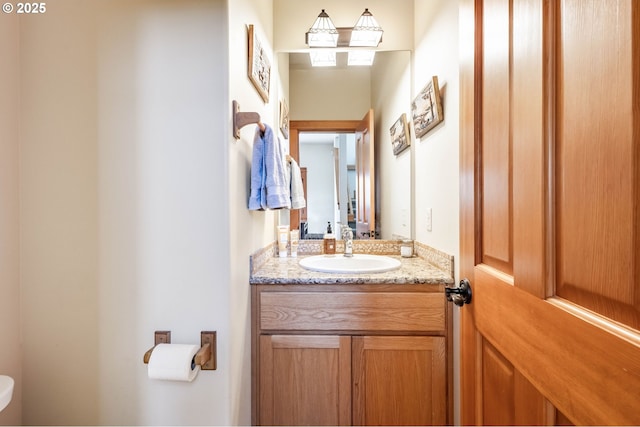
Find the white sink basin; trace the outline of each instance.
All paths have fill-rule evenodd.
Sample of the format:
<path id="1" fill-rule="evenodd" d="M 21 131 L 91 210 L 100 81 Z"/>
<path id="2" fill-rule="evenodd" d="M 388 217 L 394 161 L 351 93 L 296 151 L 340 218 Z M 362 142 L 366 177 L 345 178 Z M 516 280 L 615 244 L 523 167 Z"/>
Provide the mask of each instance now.
<path id="1" fill-rule="evenodd" d="M 9 404 L 11 400 L 14 387 L 14 381 L 10 376 L 0 375 L 0 412 Z"/>
<path id="2" fill-rule="evenodd" d="M 299 265 L 306 269 L 314 271 L 332 273 L 376 273 L 394 270 L 402 266 L 399 260 L 387 256 L 364 254 L 354 254 L 353 257 L 346 257 L 341 254 L 335 255 L 319 255 L 303 258 L 299 261 Z"/>

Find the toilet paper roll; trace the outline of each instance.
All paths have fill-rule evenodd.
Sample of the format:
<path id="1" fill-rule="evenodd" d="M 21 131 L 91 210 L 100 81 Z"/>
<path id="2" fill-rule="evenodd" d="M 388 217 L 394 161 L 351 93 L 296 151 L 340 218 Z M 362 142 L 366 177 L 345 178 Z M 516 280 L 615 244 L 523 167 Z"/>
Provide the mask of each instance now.
<path id="1" fill-rule="evenodd" d="M 194 358 L 200 347 L 196 345 L 178 344 L 167 344 L 163 343 L 155 346 L 151 354 L 148 365 L 148 376 L 153 379 L 183 381 L 191 382 L 197 375 L 201 367 L 195 364 Z"/>

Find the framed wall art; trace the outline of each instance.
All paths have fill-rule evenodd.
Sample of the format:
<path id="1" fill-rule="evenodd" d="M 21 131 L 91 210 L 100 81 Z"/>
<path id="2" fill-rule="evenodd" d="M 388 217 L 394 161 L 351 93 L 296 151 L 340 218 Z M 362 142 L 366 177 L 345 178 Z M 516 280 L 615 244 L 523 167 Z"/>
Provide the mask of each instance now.
<path id="1" fill-rule="evenodd" d="M 409 147 L 410 141 L 408 125 L 405 112 L 400 117 L 393 125 L 390 129 L 390 133 L 392 146 L 394 155 L 397 155 Z"/>
<path id="2" fill-rule="evenodd" d="M 437 76 L 433 76 L 417 96 L 412 103 L 412 118 L 416 139 L 423 136 L 443 120 L 443 110 Z"/>
<path id="3" fill-rule="evenodd" d="M 269 101 L 270 79 L 271 65 L 267 53 L 264 49 L 262 44 L 255 33 L 253 25 L 248 25 L 248 76 L 265 103 Z"/>
<path id="4" fill-rule="evenodd" d="M 289 138 L 289 115 L 287 102 L 284 98 L 280 103 L 279 126 L 282 133 L 286 140 Z"/>

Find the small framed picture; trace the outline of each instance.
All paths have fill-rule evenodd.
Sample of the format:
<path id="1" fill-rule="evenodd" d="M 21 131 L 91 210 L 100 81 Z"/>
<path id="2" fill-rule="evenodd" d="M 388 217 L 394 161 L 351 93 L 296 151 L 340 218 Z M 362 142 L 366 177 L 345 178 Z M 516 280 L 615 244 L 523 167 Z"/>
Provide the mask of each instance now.
<path id="1" fill-rule="evenodd" d="M 255 33 L 253 25 L 248 25 L 248 76 L 259 94 L 265 103 L 269 102 L 270 80 L 271 65 L 268 56 L 256 34 Z"/>
<path id="2" fill-rule="evenodd" d="M 287 102 L 284 98 L 280 103 L 279 127 L 285 139 L 289 139 L 289 115 Z"/>
<path id="3" fill-rule="evenodd" d="M 421 91 L 412 103 L 412 118 L 416 139 L 423 136 L 443 120 L 443 110 L 437 76 L 433 76 L 427 84 Z"/>
<path id="4" fill-rule="evenodd" d="M 410 143 L 409 130 L 405 112 L 400 117 L 393 125 L 390 129 L 390 133 L 392 146 L 394 155 L 397 155 L 409 147 Z"/>

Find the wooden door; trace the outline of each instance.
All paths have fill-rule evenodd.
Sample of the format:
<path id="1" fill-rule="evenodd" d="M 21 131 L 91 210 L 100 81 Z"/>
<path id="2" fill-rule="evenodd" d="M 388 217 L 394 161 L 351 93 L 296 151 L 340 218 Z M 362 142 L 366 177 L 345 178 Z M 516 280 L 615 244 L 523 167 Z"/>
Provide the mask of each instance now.
<path id="1" fill-rule="evenodd" d="M 447 416 L 446 358 L 445 337 L 408 336 L 404 337 L 382 336 L 353 337 L 353 421 L 354 425 L 445 425 Z"/>
<path id="2" fill-rule="evenodd" d="M 258 425 L 351 425 L 351 336 L 329 336 L 261 335 L 260 340 L 260 406 Z"/>
<path id="3" fill-rule="evenodd" d="M 357 126 L 355 135 L 356 143 L 356 196 L 357 200 L 356 217 L 356 238 L 375 238 L 376 221 L 375 212 L 375 177 L 374 154 L 374 117 L 373 110 L 369 110 Z"/>
<path id="4" fill-rule="evenodd" d="M 461 416 L 463 424 L 640 424 L 640 42 L 640 3 L 636 0 L 462 0 L 461 5 L 461 275 L 470 279 L 474 293 L 472 303 L 461 308 Z"/>

